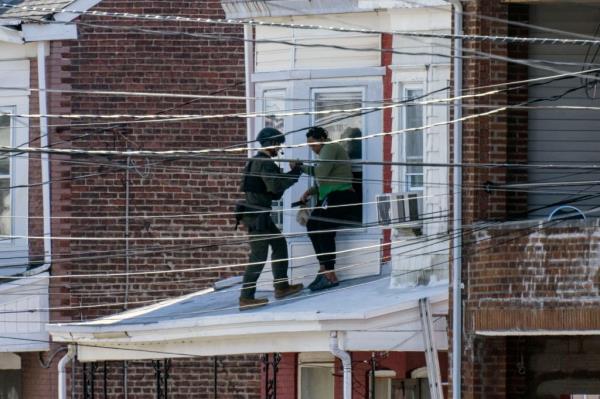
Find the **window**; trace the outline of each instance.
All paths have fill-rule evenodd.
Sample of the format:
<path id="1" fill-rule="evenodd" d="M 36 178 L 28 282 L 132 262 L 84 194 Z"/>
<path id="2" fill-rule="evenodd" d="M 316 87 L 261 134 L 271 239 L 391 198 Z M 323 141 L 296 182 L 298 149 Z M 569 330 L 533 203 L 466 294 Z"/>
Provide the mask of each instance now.
<path id="1" fill-rule="evenodd" d="M 28 214 L 29 202 L 27 185 L 29 180 L 28 172 L 29 168 L 28 154 L 21 154 L 17 156 L 9 156 L 0 153 L 0 235 L 11 236 L 28 236 Z M 0 249 L 2 256 L 0 275 L 10 275 L 22 272 L 28 267 L 21 260 L 28 255 L 28 239 L 20 237 L 21 238 L 0 239 Z M 29 130 L 27 118 L 17 118 L 6 115 L 0 115 L 0 145 L 14 147 L 25 145 L 28 141 Z M 0 103 L 0 113 L 26 113 L 29 106 L 26 97 L 0 97 L 0 102 L 4 100 L 10 100 L 10 103 Z"/>
<path id="2" fill-rule="evenodd" d="M 285 112 L 285 90 L 279 89 L 275 89 L 273 90 L 265 90 L 263 93 L 263 113 L 273 114 Z M 277 201 L 273 201 L 272 206 L 273 211 L 271 216 L 275 224 L 281 229 L 283 228 L 283 214 L 284 204 L 283 199 Z M 264 121 L 264 127 L 272 127 L 284 132 L 284 118 L 276 116 L 265 116 Z"/>
<path id="3" fill-rule="evenodd" d="M 307 364 L 301 364 L 299 368 L 299 388 L 300 390 L 299 399 L 334 398 L 334 368 L 333 363 L 309 363 Z"/>
<path id="4" fill-rule="evenodd" d="M 424 173 L 422 164 L 424 159 L 423 134 L 422 130 L 403 133 L 403 153 L 404 162 L 409 163 L 414 163 L 417 165 L 409 165 L 405 166 L 405 171 L 403 180 L 407 191 L 419 191 L 423 190 Z M 404 108 L 404 128 L 406 129 L 419 127 L 424 125 L 423 105 L 409 105 Z M 424 94 L 421 88 L 404 88 L 403 100 L 409 100 L 419 98 Z"/>
<path id="5" fill-rule="evenodd" d="M 11 177 L 10 158 L 6 155 L 0 155 L 0 235 L 12 235 L 12 224 L 11 211 L 12 211 L 10 190 L 11 182 Z M 10 146 L 12 141 L 12 136 L 11 132 L 12 130 L 11 117 L 7 115 L 0 115 L 0 145 L 5 146 Z"/>
<path id="6" fill-rule="evenodd" d="M 336 112 L 328 114 L 319 114 L 315 115 L 313 124 L 324 127 L 328 132 L 331 140 L 362 137 L 364 128 L 363 123 L 363 117 L 360 112 L 354 113 L 345 113 Z M 363 107 L 363 93 L 362 89 L 351 88 L 343 89 L 323 89 L 314 91 L 314 111 L 327 111 L 341 109 L 353 109 Z M 363 140 L 355 140 L 340 143 L 346 150 L 351 160 L 361 160 L 363 155 Z M 363 167 L 360 165 L 353 165 L 353 185 L 355 190 L 359 195 L 359 202 L 363 202 L 363 187 L 362 183 L 363 177 Z"/>

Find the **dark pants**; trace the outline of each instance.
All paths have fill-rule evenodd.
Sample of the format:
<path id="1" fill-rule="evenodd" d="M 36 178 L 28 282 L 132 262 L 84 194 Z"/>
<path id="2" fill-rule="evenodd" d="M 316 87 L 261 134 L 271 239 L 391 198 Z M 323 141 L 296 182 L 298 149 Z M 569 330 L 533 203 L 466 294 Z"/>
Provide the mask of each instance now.
<path id="1" fill-rule="evenodd" d="M 360 205 L 348 206 L 340 206 L 338 205 L 357 204 L 360 202 L 356 193 L 352 190 L 345 191 L 337 191 L 330 193 L 324 201 L 318 205 L 319 207 L 313 210 L 307 224 L 307 231 L 319 263 L 328 271 L 334 270 L 336 259 L 336 244 L 335 240 L 336 236 L 336 231 L 326 231 L 329 230 L 336 230 L 343 227 L 351 227 L 357 225 L 361 216 Z M 327 207 L 322 207 L 324 202 Z"/>
<path id="2" fill-rule="evenodd" d="M 286 239 L 282 235 L 278 227 L 269 219 L 270 223 L 268 223 L 260 229 L 253 227 L 248 227 L 248 231 L 250 240 L 250 254 L 249 261 L 251 264 L 246 266 L 245 272 L 243 278 L 243 285 L 241 293 L 241 297 L 247 299 L 254 298 L 256 290 L 256 283 L 263 269 L 268 256 L 268 250 L 270 245 L 272 251 L 271 256 L 271 264 L 275 288 L 286 288 L 288 285 L 288 278 L 287 274 L 288 264 L 288 255 Z M 269 235 L 267 238 L 261 235 Z"/>

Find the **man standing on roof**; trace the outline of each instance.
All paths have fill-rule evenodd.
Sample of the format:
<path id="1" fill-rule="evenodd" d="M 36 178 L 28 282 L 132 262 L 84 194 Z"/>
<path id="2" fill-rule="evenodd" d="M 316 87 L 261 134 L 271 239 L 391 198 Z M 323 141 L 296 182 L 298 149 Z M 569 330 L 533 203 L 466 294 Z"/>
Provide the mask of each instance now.
<path id="1" fill-rule="evenodd" d="M 266 127 L 259 132 L 257 140 L 263 148 L 252 158 L 248 161 L 245 167 L 240 190 L 245 193 L 245 212 L 242 217 L 243 224 L 248 227 L 250 250 L 249 264 L 245 270 L 239 304 L 241 310 L 262 306 L 268 304 L 268 298 L 255 298 L 256 283 L 263 269 L 267 259 L 269 246 L 271 247 L 271 263 L 275 290 L 274 295 L 276 299 L 284 298 L 300 292 L 303 288 L 303 284 L 290 284 L 288 280 L 288 253 L 286 240 L 271 218 L 271 210 L 272 202 L 281 199 L 285 190 L 297 182 L 302 172 L 301 164 L 290 163 L 291 170 L 284 174 L 272 159 L 278 154 L 280 147 L 285 141 L 284 135 L 277 129 Z"/>

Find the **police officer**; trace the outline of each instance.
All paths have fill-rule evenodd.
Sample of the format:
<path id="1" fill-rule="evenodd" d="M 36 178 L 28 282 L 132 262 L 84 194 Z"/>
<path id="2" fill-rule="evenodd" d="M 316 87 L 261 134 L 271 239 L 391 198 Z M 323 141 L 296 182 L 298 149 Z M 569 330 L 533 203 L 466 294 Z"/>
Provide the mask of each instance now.
<path id="1" fill-rule="evenodd" d="M 250 240 L 250 251 L 249 264 L 245 270 L 239 303 L 240 311 L 268 304 L 268 298 L 255 298 L 256 283 L 267 259 L 269 246 L 271 247 L 271 261 L 275 290 L 274 295 L 277 300 L 300 292 L 303 288 L 302 284 L 289 284 L 287 272 L 288 266 L 288 253 L 286 240 L 271 218 L 271 206 L 273 201 L 281 198 L 285 190 L 297 182 L 302 172 L 300 164 L 290 163 L 291 170 L 284 174 L 272 159 L 279 152 L 279 148 L 285 141 L 284 135 L 277 129 L 266 127 L 259 132 L 257 140 L 263 148 L 251 159 L 246 164 L 240 190 L 245 193 L 245 204 L 246 211 L 242 217 L 243 224 L 247 226 Z"/>

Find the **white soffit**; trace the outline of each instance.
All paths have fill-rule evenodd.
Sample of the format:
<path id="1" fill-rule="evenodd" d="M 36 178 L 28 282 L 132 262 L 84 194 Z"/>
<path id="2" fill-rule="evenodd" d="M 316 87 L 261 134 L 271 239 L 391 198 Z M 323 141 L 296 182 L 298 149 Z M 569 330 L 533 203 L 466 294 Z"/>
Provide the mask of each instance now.
<path id="1" fill-rule="evenodd" d="M 24 41 L 23 37 L 21 36 L 20 32 L 17 31 L 13 29 L 7 28 L 3 26 L 0 26 L 0 42 L 5 42 L 15 44 L 22 44 Z"/>
<path id="2" fill-rule="evenodd" d="M 73 24 L 57 24 L 29 23 L 22 25 L 23 38 L 27 42 L 61 40 L 66 40 L 77 39 L 77 26 Z"/>

